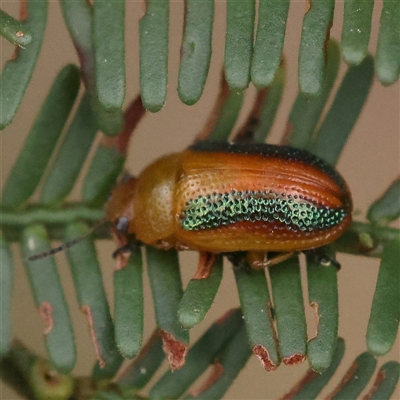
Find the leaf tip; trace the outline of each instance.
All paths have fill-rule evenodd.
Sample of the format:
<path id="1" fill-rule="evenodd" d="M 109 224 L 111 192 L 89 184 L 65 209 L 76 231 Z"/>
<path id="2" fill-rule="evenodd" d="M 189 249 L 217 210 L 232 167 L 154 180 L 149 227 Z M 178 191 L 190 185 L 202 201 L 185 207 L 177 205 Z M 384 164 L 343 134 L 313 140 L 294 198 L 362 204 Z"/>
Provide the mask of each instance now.
<path id="1" fill-rule="evenodd" d="M 173 337 L 173 335 L 166 331 L 160 329 L 160 334 L 162 338 L 163 346 L 164 353 L 166 354 L 170 367 L 172 371 L 182 368 L 185 363 L 188 350 L 188 346 L 180 341 Z"/>
<path id="2" fill-rule="evenodd" d="M 264 346 L 260 345 L 255 345 L 252 350 L 254 355 L 258 358 L 261 363 L 266 371 L 271 371 L 276 370 L 277 366 L 272 360 L 267 349 Z"/>

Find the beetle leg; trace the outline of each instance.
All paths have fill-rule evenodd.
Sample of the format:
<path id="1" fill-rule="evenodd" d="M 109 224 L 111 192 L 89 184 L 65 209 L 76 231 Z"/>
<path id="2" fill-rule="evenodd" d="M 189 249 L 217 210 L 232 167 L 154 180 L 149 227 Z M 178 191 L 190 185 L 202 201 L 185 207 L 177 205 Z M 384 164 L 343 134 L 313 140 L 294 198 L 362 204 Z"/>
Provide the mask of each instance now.
<path id="1" fill-rule="evenodd" d="M 116 260 L 116 264 L 115 269 L 120 270 L 126 266 L 128 262 L 131 253 L 144 244 L 136 239 L 129 236 L 125 236 L 124 241 L 120 241 L 121 245 L 113 252 L 112 257 Z"/>
<path id="2" fill-rule="evenodd" d="M 131 252 L 131 248 L 129 243 L 126 244 L 122 246 L 117 248 L 112 254 L 112 258 L 116 258 L 121 254 L 125 253 L 129 253 Z"/>
<path id="3" fill-rule="evenodd" d="M 116 259 L 119 254 L 127 253 L 130 253 L 135 250 L 142 245 L 142 242 L 139 241 L 135 239 L 133 240 L 131 240 L 125 244 L 116 249 L 112 254 L 112 257 Z"/>
<path id="4" fill-rule="evenodd" d="M 246 255 L 246 259 L 250 266 L 254 269 L 259 269 L 254 266 L 256 265 L 263 265 L 266 261 L 266 252 L 264 251 L 248 251 Z M 262 266 L 258 268 L 264 268 Z"/>
<path id="5" fill-rule="evenodd" d="M 250 269 L 248 262 L 246 260 L 246 255 L 247 253 L 242 251 L 238 251 L 236 252 L 232 252 L 224 253 L 224 254 L 231 263 L 234 269 L 243 269 L 248 273 L 252 272 L 251 271 L 251 267 Z"/>
<path id="6" fill-rule="evenodd" d="M 252 268 L 257 269 L 267 268 L 287 260 L 295 254 L 294 252 L 285 252 L 283 253 L 279 253 L 271 258 L 262 260 L 262 261 L 256 259 L 251 263 Z"/>
<path id="7" fill-rule="evenodd" d="M 318 248 L 304 251 L 303 252 L 306 256 L 307 260 L 308 260 L 320 263 L 321 265 L 326 266 L 333 265 L 338 271 L 342 268 L 341 267 L 340 263 L 335 258 L 334 254 L 331 255 L 327 252 L 325 247 L 320 247 L 322 248 Z"/>
<path id="8" fill-rule="evenodd" d="M 215 254 L 210 252 L 200 251 L 199 254 L 199 261 L 197 270 L 195 275 L 193 279 L 199 280 L 201 279 L 205 279 L 209 277 L 211 273 L 211 270 L 215 260 Z"/>

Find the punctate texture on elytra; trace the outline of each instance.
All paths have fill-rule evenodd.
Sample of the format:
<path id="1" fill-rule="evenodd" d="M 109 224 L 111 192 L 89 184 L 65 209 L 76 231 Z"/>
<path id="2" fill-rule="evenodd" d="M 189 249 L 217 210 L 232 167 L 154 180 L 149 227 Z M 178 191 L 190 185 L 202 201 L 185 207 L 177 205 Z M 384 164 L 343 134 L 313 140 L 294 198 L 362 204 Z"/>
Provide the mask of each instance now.
<path id="1" fill-rule="evenodd" d="M 336 170 L 321 159 L 306 151 L 290 147 L 264 144 L 236 144 L 201 142 L 182 152 L 162 157 L 144 169 L 140 175 L 116 187 L 107 206 L 107 216 L 117 227 L 121 217 L 129 223 L 125 227 L 125 233 L 132 234 L 142 242 L 162 248 L 188 249 L 213 252 L 252 251 L 278 251 L 287 252 L 307 250 L 327 244 L 338 238 L 351 223 L 352 202 L 350 193 L 344 180 Z"/>

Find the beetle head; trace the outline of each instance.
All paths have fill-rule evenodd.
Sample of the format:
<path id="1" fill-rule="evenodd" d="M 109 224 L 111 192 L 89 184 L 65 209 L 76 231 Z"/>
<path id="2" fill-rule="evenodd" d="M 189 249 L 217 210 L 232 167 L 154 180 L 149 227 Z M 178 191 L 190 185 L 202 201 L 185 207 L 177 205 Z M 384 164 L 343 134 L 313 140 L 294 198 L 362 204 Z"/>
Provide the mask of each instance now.
<path id="1" fill-rule="evenodd" d="M 134 199 L 136 182 L 136 178 L 130 177 L 129 179 L 125 179 L 115 187 L 107 204 L 106 205 L 106 218 L 112 223 L 117 234 L 127 235 L 131 233 L 134 234 L 132 230 L 132 223 L 134 216 Z"/>

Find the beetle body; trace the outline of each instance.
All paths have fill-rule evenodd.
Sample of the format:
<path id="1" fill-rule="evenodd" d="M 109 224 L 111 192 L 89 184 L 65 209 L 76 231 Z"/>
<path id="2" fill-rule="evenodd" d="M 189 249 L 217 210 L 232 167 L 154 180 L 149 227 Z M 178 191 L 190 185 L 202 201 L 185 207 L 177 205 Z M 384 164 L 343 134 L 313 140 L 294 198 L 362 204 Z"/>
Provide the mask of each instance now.
<path id="1" fill-rule="evenodd" d="M 351 222 L 352 203 L 350 193 L 342 177 L 327 163 L 306 151 L 284 146 L 261 144 L 234 144 L 201 142 L 182 152 L 163 157 L 146 168 L 138 177 L 122 184 L 115 189 L 106 209 L 108 218 L 115 223 L 120 234 L 133 234 L 139 241 L 162 248 L 188 249 L 211 252 L 256 251 L 266 252 L 270 251 L 291 252 L 312 249 L 330 243 L 340 236 Z"/>

